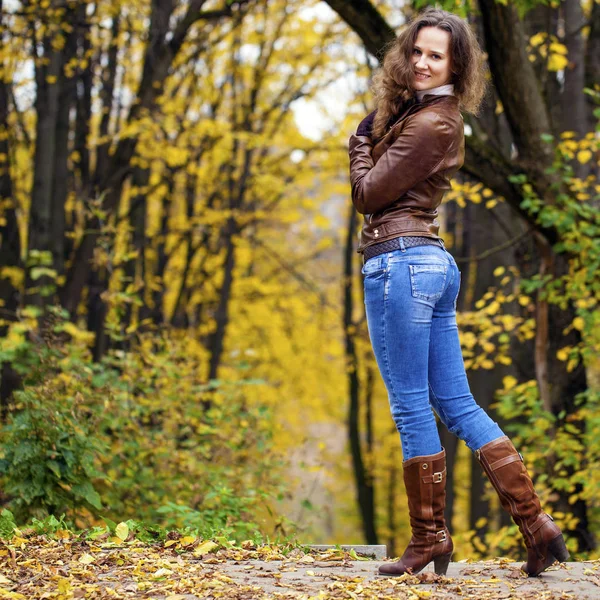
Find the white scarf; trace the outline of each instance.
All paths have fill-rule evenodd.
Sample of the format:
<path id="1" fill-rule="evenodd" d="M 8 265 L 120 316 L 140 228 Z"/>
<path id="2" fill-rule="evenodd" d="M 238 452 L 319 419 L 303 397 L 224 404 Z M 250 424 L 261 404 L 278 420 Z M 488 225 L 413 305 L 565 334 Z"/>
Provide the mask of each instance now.
<path id="1" fill-rule="evenodd" d="M 446 84 L 437 87 L 425 90 L 417 90 L 416 95 L 419 101 L 421 101 L 425 95 L 454 95 L 454 84 Z"/>

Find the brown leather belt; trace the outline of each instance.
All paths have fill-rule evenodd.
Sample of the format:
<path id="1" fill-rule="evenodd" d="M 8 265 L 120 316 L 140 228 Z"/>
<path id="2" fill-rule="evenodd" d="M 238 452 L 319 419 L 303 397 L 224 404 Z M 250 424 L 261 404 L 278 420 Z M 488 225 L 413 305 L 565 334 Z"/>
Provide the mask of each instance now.
<path id="1" fill-rule="evenodd" d="M 444 248 L 443 240 L 439 239 L 434 239 L 422 236 L 402 236 L 369 246 L 363 251 L 364 261 L 365 262 L 371 258 L 380 254 L 393 251 L 401 248 L 400 237 L 403 239 L 403 244 L 405 248 L 423 245 L 433 245 Z"/>

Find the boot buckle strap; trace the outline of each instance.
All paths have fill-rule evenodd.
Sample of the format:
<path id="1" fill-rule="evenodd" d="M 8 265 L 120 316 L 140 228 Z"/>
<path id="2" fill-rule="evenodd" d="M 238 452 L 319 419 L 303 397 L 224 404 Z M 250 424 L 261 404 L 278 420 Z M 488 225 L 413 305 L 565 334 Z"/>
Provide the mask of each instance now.
<path id="1" fill-rule="evenodd" d="M 446 534 L 446 530 L 442 530 L 436 533 L 436 541 L 439 542 L 443 542 L 447 540 Z"/>
<path id="2" fill-rule="evenodd" d="M 444 475 L 446 471 L 445 467 L 441 472 L 436 472 L 431 475 L 423 477 L 422 479 L 423 483 L 441 483 L 443 480 L 443 475 Z"/>
<path id="3" fill-rule="evenodd" d="M 512 454 L 499 459 L 494 462 L 490 464 L 490 470 L 494 471 L 505 466 L 514 462 L 523 462 L 521 457 L 517 452 L 516 454 Z"/>
<path id="4" fill-rule="evenodd" d="M 541 513 L 537 518 L 533 525 L 529 527 L 530 532 L 533 534 L 539 530 L 543 525 L 554 520 L 551 516 L 546 513 Z"/>

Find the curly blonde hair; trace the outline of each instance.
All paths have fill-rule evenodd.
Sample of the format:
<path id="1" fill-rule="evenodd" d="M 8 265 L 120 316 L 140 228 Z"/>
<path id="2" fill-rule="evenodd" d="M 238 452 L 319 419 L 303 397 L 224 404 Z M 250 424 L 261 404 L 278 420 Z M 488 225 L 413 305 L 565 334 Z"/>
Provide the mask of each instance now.
<path id="1" fill-rule="evenodd" d="M 414 68 L 411 59 L 414 45 L 420 30 L 425 27 L 435 27 L 449 32 L 451 37 L 450 50 L 452 76 L 450 81 L 454 86 L 454 94 L 458 99 L 461 110 L 473 114 L 477 113 L 486 90 L 486 71 L 483 53 L 475 36 L 466 22 L 456 15 L 440 9 L 428 8 L 418 15 L 387 48 L 382 66 L 373 77 L 372 87 L 377 111 L 373 122 L 372 135 L 374 139 L 381 138 L 395 118 L 402 110 L 404 106 L 415 98 L 415 91 L 412 87 L 414 76 Z"/>

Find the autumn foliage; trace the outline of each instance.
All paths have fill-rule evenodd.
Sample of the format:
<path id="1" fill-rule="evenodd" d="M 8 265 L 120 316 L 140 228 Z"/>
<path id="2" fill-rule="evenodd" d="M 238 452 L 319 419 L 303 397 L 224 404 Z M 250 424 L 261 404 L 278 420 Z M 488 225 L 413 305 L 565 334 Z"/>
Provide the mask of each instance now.
<path id="1" fill-rule="evenodd" d="M 410 536 L 401 472 L 400 446 L 369 343 L 361 287 L 356 217 L 349 201 L 346 140 L 371 105 L 368 82 L 376 63 L 344 20 L 315 0 L 157 1 L 0 1 L 0 363 L 0 506 L 10 510 L 10 528 L 53 515 L 77 528 L 131 522 L 189 529 L 198 539 L 219 536 L 291 538 L 314 543 L 382 542 L 393 555 Z M 442 206 L 442 232 L 463 273 L 459 320 L 464 359 L 478 400 L 487 405 L 524 454 L 542 499 L 568 533 L 571 553 L 594 557 L 594 536 L 598 533 L 600 342 L 600 206 L 598 129 L 600 88 L 590 85 L 585 95 L 591 123 L 583 132 L 560 126 L 534 139 L 540 160 L 515 152 L 505 114 L 514 109 L 492 90 L 481 122 L 498 136 L 486 144 L 478 122 L 468 122 L 468 161 Z M 466 446 L 454 444 L 451 523 L 459 558 L 523 551 L 516 528 L 500 516 L 497 501 L 475 473 Z M 522 34 L 532 74 L 552 80 L 567 69 L 569 49 L 554 32 Z M 378 2 L 382 18 L 398 17 L 391 2 Z M 314 136 L 312 119 L 325 123 Z"/>

